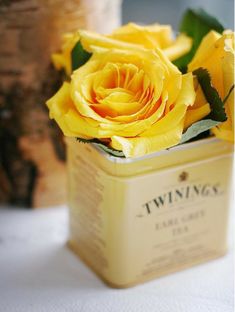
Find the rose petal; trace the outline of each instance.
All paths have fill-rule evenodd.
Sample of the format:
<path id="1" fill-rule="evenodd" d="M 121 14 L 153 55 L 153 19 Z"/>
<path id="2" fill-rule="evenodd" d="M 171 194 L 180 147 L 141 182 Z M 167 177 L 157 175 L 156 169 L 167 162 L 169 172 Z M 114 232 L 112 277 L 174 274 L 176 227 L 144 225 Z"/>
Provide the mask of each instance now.
<path id="1" fill-rule="evenodd" d="M 188 106 L 193 104 L 194 102 L 195 96 L 195 92 L 194 90 L 192 80 L 193 82 L 193 77 L 191 73 L 189 73 L 182 76 L 182 87 L 172 110 L 167 114 L 160 120 L 151 126 L 151 128 L 141 134 L 141 136 L 151 135 L 158 134 L 169 131 L 172 127 L 175 127 L 184 120 L 186 111 Z"/>
<path id="2" fill-rule="evenodd" d="M 210 113 L 211 109 L 210 110 L 210 105 L 207 103 L 206 103 L 200 107 L 193 109 L 189 109 L 186 114 L 184 125 L 184 129 L 186 129 L 191 125 L 196 122 L 202 119 Z"/>
<path id="3" fill-rule="evenodd" d="M 171 130 L 158 135 L 140 137 L 132 138 L 127 138 L 116 136 L 111 137 L 111 146 L 116 149 L 122 150 L 126 157 L 137 157 L 142 156 L 146 154 L 162 150 L 173 146 L 178 144 L 181 138 L 183 127 L 183 121 L 179 125 Z"/>
<path id="4" fill-rule="evenodd" d="M 188 52 L 189 52 L 192 46 L 192 39 L 184 34 L 180 34 L 172 44 L 168 47 L 164 49 L 163 50 L 165 55 L 172 61 L 177 59 Z"/>
<path id="5" fill-rule="evenodd" d="M 230 142 L 234 142 L 234 89 L 233 91 L 230 95 L 225 104 L 225 108 L 226 114 L 228 119 L 220 125 L 217 127 L 213 128 L 213 133 L 219 138 L 230 141 Z M 231 87 L 234 83 L 234 51 L 231 47 L 230 50 L 227 46 L 227 50 L 224 57 L 222 61 L 222 68 L 223 74 L 224 88 L 225 94 L 229 94 L 228 93 Z M 233 45 L 234 43 L 234 36 L 233 38 Z"/>

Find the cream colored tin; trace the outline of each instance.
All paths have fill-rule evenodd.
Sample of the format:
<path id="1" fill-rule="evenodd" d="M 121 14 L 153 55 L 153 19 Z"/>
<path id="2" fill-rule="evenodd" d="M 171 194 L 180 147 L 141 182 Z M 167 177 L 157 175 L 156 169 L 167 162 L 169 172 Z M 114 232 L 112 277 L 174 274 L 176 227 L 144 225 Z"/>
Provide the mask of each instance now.
<path id="1" fill-rule="evenodd" d="M 223 255 L 226 251 L 226 236 L 231 184 L 233 145 L 214 138 L 208 138 L 135 159 L 116 158 L 108 155 L 94 146 L 77 142 L 74 138 L 67 140 L 69 185 L 70 234 L 69 245 L 80 257 L 87 264 L 105 281 L 110 285 L 116 287 L 126 287 L 140 283 L 158 276 L 170 273 Z"/>

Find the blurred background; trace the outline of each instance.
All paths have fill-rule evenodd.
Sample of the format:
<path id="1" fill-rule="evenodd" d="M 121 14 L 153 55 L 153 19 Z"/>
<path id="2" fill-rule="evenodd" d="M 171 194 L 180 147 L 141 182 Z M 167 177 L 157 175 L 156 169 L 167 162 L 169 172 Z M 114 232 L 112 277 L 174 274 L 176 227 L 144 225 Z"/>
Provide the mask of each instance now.
<path id="1" fill-rule="evenodd" d="M 132 21 L 142 23 L 150 23 L 157 22 L 165 24 L 171 24 L 176 30 L 184 9 L 190 8 L 197 7 L 195 8 L 201 7 L 212 15 L 216 16 L 223 25 L 227 28 L 234 28 L 234 0 L 196 0 L 152 0 L 123 0 L 123 23 L 127 23 L 128 21 Z"/>

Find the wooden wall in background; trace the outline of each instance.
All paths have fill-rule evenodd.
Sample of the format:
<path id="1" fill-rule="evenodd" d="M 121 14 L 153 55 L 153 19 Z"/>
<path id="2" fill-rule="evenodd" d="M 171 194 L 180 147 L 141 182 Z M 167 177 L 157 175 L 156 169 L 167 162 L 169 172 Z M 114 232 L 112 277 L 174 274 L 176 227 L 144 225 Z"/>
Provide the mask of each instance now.
<path id="1" fill-rule="evenodd" d="M 50 60 L 50 55 L 60 47 L 61 33 L 84 27 L 108 32 L 120 23 L 120 0 L 115 0 L 116 9 L 112 7 L 112 12 L 106 6 L 113 1 L 75 0 L 64 1 L 60 0 L 0 0 L 0 146 L 0 203 L 9 203 L 14 205 L 39 207 L 60 204 L 66 202 L 66 177 L 64 160 L 65 158 L 63 136 L 54 122 L 49 120 L 45 102 L 59 87 L 62 81 L 61 74 L 55 71 Z M 110 17 L 105 19 L 105 15 Z"/>

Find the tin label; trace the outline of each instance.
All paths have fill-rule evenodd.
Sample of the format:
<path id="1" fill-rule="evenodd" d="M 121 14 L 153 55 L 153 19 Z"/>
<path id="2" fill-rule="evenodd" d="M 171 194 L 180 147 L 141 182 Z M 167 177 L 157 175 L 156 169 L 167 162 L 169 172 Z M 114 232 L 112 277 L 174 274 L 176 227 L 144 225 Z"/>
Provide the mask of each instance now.
<path id="1" fill-rule="evenodd" d="M 131 285 L 193 265 L 224 254 L 226 250 L 226 238 L 227 218 L 229 202 L 231 165 L 232 161 L 231 155 L 227 154 L 194 162 L 164 170 L 157 170 L 151 173 L 129 178 L 121 178 L 107 174 L 89 158 L 89 149 L 80 153 L 76 153 L 71 149 L 69 153 L 70 223 L 70 241 L 77 253 L 103 278 L 110 283 L 119 287 Z"/>
<path id="2" fill-rule="evenodd" d="M 228 184 L 227 179 L 230 174 L 229 169 L 229 157 L 225 156 L 208 161 L 202 161 L 189 165 L 175 168 L 151 175 L 141 180 L 132 181 L 129 194 L 132 198 L 132 211 L 133 217 L 131 231 L 129 231 L 129 256 L 136 265 L 129 267 L 136 279 L 142 279 L 151 277 L 153 275 L 160 275 L 180 269 L 182 267 L 195 264 L 204 260 L 218 256 L 225 252 L 227 213 L 229 194 Z M 141 247 L 136 244 L 135 242 L 141 242 Z"/>

